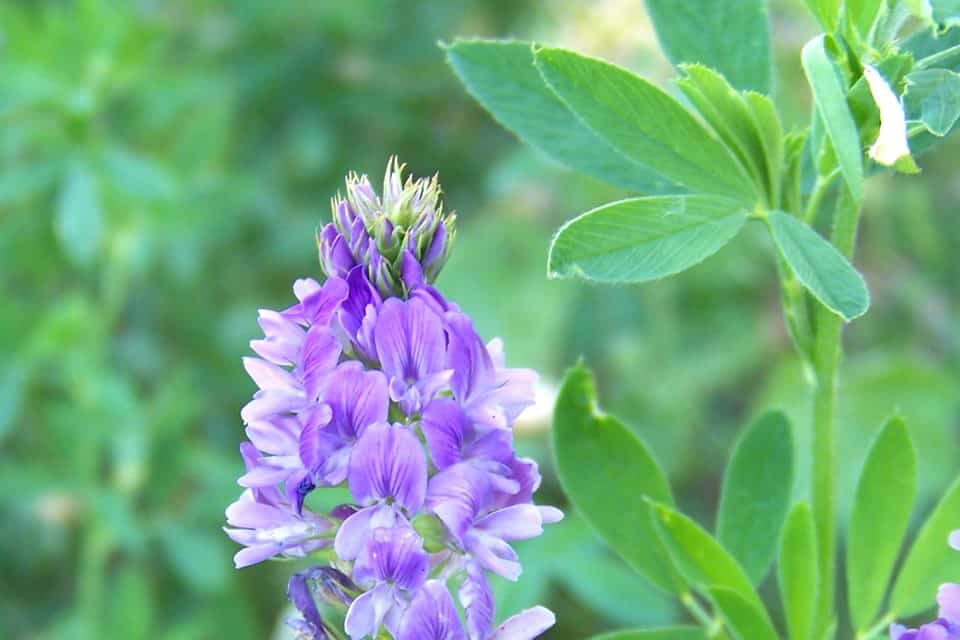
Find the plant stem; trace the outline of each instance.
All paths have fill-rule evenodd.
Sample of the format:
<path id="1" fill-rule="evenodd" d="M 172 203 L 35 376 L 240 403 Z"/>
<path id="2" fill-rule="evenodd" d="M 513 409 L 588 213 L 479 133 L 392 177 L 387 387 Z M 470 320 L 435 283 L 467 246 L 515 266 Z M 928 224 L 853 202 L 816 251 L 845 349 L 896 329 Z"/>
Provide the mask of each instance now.
<path id="1" fill-rule="evenodd" d="M 886 631 L 895 618 L 892 614 L 885 614 L 874 626 L 864 631 L 857 633 L 856 640 L 871 640 L 879 634 Z"/>
<path id="2" fill-rule="evenodd" d="M 680 599 L 691 615 L 704 629 L 708 638 L 722 638 L 723 624 L 721 620 L 713 617 L 705 610 L 690 592 L 681 594 Z"/>
<path id="3" fill-rule="evenodd" d="M 812 501 L 817 534 L 821 586 L 818 605 L 819 630 L 827 629 L 835 617 L 834 607 L 836 572 L 836 536 L 837 524 L 835 479 L 836 459 L 834 436 L 837 389 L 837 373 L 842 354 L 842 319 L 822 305 L 817 307 L 813 357 L 815 380 L 813 411 Z M 837 203 L 831 240 L 836 248 L 852 261 L 860 213 L 860 205 L 844 190 Z"/>

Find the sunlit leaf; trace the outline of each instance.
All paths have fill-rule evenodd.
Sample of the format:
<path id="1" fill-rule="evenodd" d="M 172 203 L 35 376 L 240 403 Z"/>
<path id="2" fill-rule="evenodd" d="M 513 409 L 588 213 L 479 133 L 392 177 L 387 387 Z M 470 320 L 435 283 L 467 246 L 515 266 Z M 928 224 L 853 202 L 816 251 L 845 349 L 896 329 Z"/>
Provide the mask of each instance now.
<path id="1" fill-rule="evenodd" d="M 717 540 L 738 560 L 756 585 L 764 579 L 775 554 L 781 529 L 788 510 L 793 478 L 793 442 L 789 423 L 783 412 L 771 412 L 762 416 L 746 429 L 737 442 L 726 468 L 718 513 Z"/>
<path id="2" fill-rule="evenodd" d="M 702 261 L 720 249 L 738 233 L 747 219 L 747 212 L 742 205 L 729 199 L 707 196 L 656 196 L 625 200 L 608 204 L 584 213 L 561 227 L 552 241 L 548 262 L 548 272 L 551 277 L 578 277 L 605 282 L 640 282 L 657 279 L 680 272 Z"/>
<path id="3" fill-rule="evenodd" d="M 537 48 L 535 52 L 536 64 L 550 87 L 588 127 L 627 157 L 641 164 L 654 165 L 665 177 L 694 191 L 725 196 L 753 204 L 757 197 L 756 189 L 728 149 L 708 132 L 679 102 L 654 85 L 625 69 L 601 60 L 559 48 Z"/>
<path id="4" fill-rule="evenodd" d="M 766 0 L 686 0 L 679 2 L 672 0 L 646 0 L 646 6 L 651 17 L 661 46 L 666 54 L 674 64 L 691 63 L 703 63 L 718 70 L 738 89 L 769 93 L 772 85 L 773 64 L 770 43 Z"/>
<path id="5" fill-rule="evenodd" d="M 900 419 L 893 419 L 884 426 L 872 444 L 858 482 L 848 529 L 847 548 L 847 575 L 850 612 L 856 628 L 862 630 L 868 628 L 879 609 L 908 526 L 917 487 L 916 454 L 905 424 Z"/>
<path id="6" fill-rule="evenodd" d="M 789 514 L 781 537 L 778 564 L 778 583 L 789 635 L 792 640 L 810 640 L 813 635 L 819 586 L 819 567 L 817 558 L 815 525 L 811 509 L 807 503 L 797 503 Z"/>
<path id="7" fill-rule="evenodd" d="M 768 217 L 769 226 L 777 247 L 801 283 L 823 304 L 848 321 L 863 315 L 869 307 L 869 294 L 863 278 L 842 254 L 816 231 L 794 216 L 784 212 L 774 211 Z"/>
<path id="8" fill-rule="evenodd" d="M 598 411 L 592 375 L 582 364 L 568 372 L 556 404 L 554 428 L 554 443 L 560 480 L 573 505 L 605 541 L 635 569 L 664 590 L 675 591 L 679 587 L 678 578 L 665 557 L 652 523 L 644 497 L 671 504 L 672 498 L 668 482 L 646 445 L 617 419 Z"/>

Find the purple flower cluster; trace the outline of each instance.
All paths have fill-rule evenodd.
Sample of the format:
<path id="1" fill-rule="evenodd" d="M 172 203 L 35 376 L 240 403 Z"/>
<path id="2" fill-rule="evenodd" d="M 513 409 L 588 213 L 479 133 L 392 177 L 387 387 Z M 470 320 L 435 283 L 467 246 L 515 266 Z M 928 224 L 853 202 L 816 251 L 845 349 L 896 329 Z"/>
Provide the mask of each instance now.
<path id="1" fill-rule="evenodd" d="M 333 200 L 335 224 L 324 227 L 318 239 L 326 281 L 298 280 L 293 287 L 298 303 L 282 311 L 261 310 L 259 320 L 265 338 L 250 343 L 259 358 L 244 358 L 244 366 L 259 389 L 241 413 L 249 440 L 240 446 L 247 472 L 238 481 L 247 490 L 226 510 L 228 536 L 245 547 L 234 556 L 238 568 L 274 557 L 305 557 L 320 549 L 335 555 L 334 565 L 301 572 L 290 580 L 289 597 L 304 617 L 292 623 L 303 638 L 336 637 L 313 596 L 346 607 L 344 630 L 352 640 L 380 636 L 384 630 L 398 640 L 523 640 L 535 637 L 554 624 L 554 615 L 542 607 L 525 610 L 495 629 L 490 573 L 516 581 L 522 569 L 510 542 L 540 536 L 545 525 L 563 517 L 557 509 L 532 503 L 540 478 L 536 462 L 514 454 L 512 426 L 521 410 L 533 403 L 536 374 L 531 370 L 506 368 L 500 341 L 484 344 L 468 316 L 430 285 L 449 253 L 453 218 L 442 215 L 436 179 L 401 182 L 402 167 L 391 161 L 380 201 L 366 178 L 348 177 L 347 197 Z M 309 495 L 317 488 L 348 486 L 353 502 L 320 514 L 310 508 Z M 449 586 L 454 585 L 463 615 L 461 620 Z"/>
<path id="2" fill-rule="evenodd" d="M 938 619 L 931 623 L 925 624 L 916 629 L 910 629 L 898 624 L 891 625 L 890 636 L 892 640 L 960 640 L 960 584 L 948 583 L 940 586 L 937 596 L 937 602 L 939 606 Z M 954 549 L 960 550 L 960 530 L 952 532 L 948 542 Z"/>

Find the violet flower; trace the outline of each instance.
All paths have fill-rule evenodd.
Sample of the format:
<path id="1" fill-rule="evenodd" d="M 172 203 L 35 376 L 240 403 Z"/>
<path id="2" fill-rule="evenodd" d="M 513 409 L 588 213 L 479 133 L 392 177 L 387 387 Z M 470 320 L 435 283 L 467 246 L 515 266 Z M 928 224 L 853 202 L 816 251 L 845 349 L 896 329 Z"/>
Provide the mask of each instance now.
<path id="1" fill-rule="evenodd" d="M 933 622 L 923 625 L 916 629 L 909 629 L 902 625 L 892 624 L 890 628 L 890 634 L 891 640 L 960 640 L 960 584 L 946 583 L 939 587 L 937 595 L 937 602 L 939 606 L 938 619 Z M 960 529 L 951 533 L 949 537 L 949 543 L 952 548 L 960 551 Z"/>
<path id="2" fill-rule="evenodd" d="M 327 281 L 298 280 L 293 287 L 298 303 L 283 311 L 261 310 L 259 322 L 265 337 L 250 344 L 260 358 L 244 358 L 244 366 L 259 389 L 241 412 L 249 441 L 240 446 L 246 469 L 239 481 L 247 490 L 227 511 L 227 535 L 245 547 L 234 558 L 239 568 L 273 557 L 302 557 L 331 546 L 336 557 L 333 567 L 313 567 L 291 577 L 287 595 L 303 617 L 290 622 L 300 638 L 323 639 L 345 632 L 353 640 L 387 634 L 401 640 L 530 640 L 554 624 L 554 615 L 540 606 L 520 613 L 495 629 L 495 605 L 487 576 L 492 573 L 517 581 L 523 568 L 510 543 L 542 534 L 544 525 L 561 519 L 561 512 L 532 502 L 541 477 L 534 461 L 515 456 L 512 426 L 520 412 L 534 401 L 535 372 L 505 367 L 501 342 L 483 343 L 469 317 L 431 285 L 449 254 L 454 236 L 453 216 L 442 214 L 437 179 L 402 181 L 402 167 L 391 159 L 380 198 L 365 177 L 349 176 L 345 197 L 333 200 L 333 222 L 319 232 L 320 259 Z M 354 502 L 321 514 L 311 508 L 310 495 L 318 489 L 347 486 Z M 316 598 L 345 615 L 344 629 L 335 631 Z"/>

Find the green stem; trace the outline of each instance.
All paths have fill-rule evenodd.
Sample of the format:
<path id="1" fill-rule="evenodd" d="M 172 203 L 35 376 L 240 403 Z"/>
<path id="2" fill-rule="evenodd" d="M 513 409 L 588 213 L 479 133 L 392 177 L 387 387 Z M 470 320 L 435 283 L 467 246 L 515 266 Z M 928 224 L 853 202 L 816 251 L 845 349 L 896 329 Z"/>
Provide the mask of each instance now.
<path id="1" fill-rule="evenodd" d="M 865 631 L 858 632 L 856 636 L 856 640 L 871 640 L 878 635 L 887 631 L 890 625 L 895 619 L 894 615 L 888 613 L 883 616 L 876 624 Z"/>
<path id="2" fill-rule="evenodd" d="M 813 363 L 816 376 L 813 403 L 813 424 L 812 499 L 817 535 L 820 575 L 820 589 L 818 607 L 819 629 L 826 629 L 835 617 L 834 607 L 836 572 L 836 536 L 837 524 L 835 479 L 836 461 L 834 434 L 837 391 L 837 373 L 842 355 L 842 319 L 823 305 L 819 305 L 816 312 L 816 325 L 814 342 Z M 845 189 L 837 203 L 831 240 L 836 248 L 852 261 L 861 208 Z"/>
<path id="3" fill-rule="evenodd" d="M 715 639 L 723 638 L 723 624 L 721 620 L 713 617 L 705 610 L 691 593 L 687 592 L 680 595 L 680 599 L 691 615 L 704 629 L 708 638 Z"/>
<path id="4" fill-rule="evenodd" d="M 803 219 L 810 225 L 814 222 L 819 209 L 821 206 L 823 198 L 834 181 L 839 175 L 839 168 L 835 168 L 831 173 L 818 177 L 811 195 L 808 200 Z"/>

